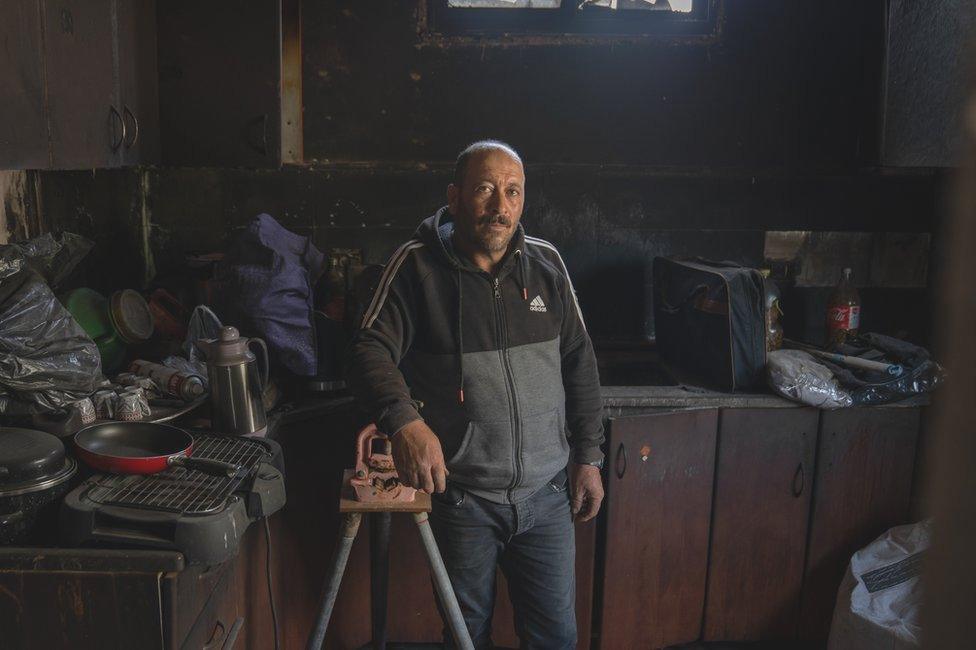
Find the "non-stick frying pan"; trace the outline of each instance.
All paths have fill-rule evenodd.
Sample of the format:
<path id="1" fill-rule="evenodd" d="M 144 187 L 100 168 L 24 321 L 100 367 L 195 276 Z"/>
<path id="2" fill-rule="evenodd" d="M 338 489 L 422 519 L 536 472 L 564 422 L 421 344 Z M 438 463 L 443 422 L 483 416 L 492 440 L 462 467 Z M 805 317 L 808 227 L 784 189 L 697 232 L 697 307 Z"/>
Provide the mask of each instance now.
<path id="1" fill-rule="evenodd" d="M 174 466 L 180 466 L 213 474 L 233 476 L 242 470 L 239 465 L 210 459 L 192 458 L 193 437 L 185 431 L 167 424 L 143 422 L 108 422 L 87 427 L 75 433 L 74 440 L 79 457 L 89 465 L 98 470 L 114 473 L 139 474 L 153 474 Z"/>

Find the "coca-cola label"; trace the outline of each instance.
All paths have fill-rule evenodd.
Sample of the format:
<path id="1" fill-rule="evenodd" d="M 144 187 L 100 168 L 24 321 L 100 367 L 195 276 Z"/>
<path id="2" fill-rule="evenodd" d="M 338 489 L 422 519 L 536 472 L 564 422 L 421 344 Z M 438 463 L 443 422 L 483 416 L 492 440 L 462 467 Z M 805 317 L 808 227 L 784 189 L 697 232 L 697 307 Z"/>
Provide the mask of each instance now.
<path id="1" fill-rule="evenodd" d="M 845 330 L 849 331 L 859 329 L 860 306 L 841 306 L 839 307 L 832 307 L 828 310 L 827 319 L 827 325 L 829 330 Z"/>

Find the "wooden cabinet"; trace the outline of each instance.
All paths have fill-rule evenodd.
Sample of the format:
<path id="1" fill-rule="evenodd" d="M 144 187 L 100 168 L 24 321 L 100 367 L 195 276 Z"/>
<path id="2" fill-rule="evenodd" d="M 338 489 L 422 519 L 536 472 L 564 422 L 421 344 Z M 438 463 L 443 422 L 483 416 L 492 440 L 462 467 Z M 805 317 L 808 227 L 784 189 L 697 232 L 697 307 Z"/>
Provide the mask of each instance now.
<path id="1" fill-rule="evenodd" d="M 34 648 L 71 648 L 78 649 L 131 648 L 168 650 L 210 648 L 232 649 L 246 622 L 240 612 L 246 599 L 233 561 L 209 568 L 185 566 L 182 554 L 170 551 L 47 548 L 0 548 L 0 648 L 7 650 Z M 247 540 L 257 532 L 248 531 Z"/>
<path id="2" fill-rule="evenodd" d="M 225 570 L 217 586 L 211 593 L 205 604 L 198 614 L 192 626 L 186 634 L 180 648 L 190 650 L 201 648 L 205 650 L 213 649 L 230 650 L 234 648 L 242 649 L 238 642 L 246 622 L 244 616 L 240 615 L 242 606 L 240 578 L 239 572 L 232 570 Z"/>
<path id="3" fill-rule="evenodd" d="M 47 110 L 51 157 L 50 166 L 57 169 L 116 166 L 123 143 L 124 121 L 115 76 L 114 2 L 110 0 L 43 0 L 44 44 L 43 54 L 47 77 Z"/>
<path id="4" fill-rule="evenodd" d="M 838 587 L 851 555 L 891 527 L 908 521 L 919 413 L 918 408 L 875 408 L 822 411 L 806 408 L 748 408 L 713 410 L 662 412 L 610 419 L 605 537 L 598 541 L 598 611 L 600 648 L 658 648 L 697 640 L 716 641 L 823 642 L 827 636 Z"/>
<path id="5" fill-rule="evenodd" d="M 195 0 L 167 0 L 159 12 L 159 72 L 162 151 L 162 164 L 177 166 L 218 166 L 277 167 L 280 162 L 280 97 L 281 61 L 279 0 L 216 0 L 202 3 Z"/>
<path id="6" fill-rule="evenodd" d="M 50 161 L 48 148 L 42 49 L 41 8 L 37 0 L 5 0 L 0 6 L 0 86 L 3 99 L 2 118 L 0 122 L 0 169 L 27 169 L 47 167 Z"/>
<path id="7" fill-rule="evenodd" d="M 0 63 L 11 104 L 12 116 L 5 112 L 0 129 L 0 168 L 38 168 L 75 169 L 109 167 L 154 161 L 158 144 L 158 109 L 156 95 L 155 0 L 13 0 L 0 6 L 0 30 L 14 35 L 5 41 L 6 52 Z"/>
<path id="8" fill-rule="evenodd" d="M 156 163 L 160 161 L 159 111 L 156 23 L 156 0 L 117 0 L 117 34 L 119 45 L 118 79 L 120 109 L 127 128 L 126 137 L 120 150 L 122 165 Z"/>
<path id="9" fill-rule="evenodd" d="M 741 641 L 794 639 L 798 619 L 811 495 L 813 491 L 814 463 L 819 415 L 817 409 L 729 409 L 721 411 L 716 469 L 708 584 L 703 636 L 704 640 Z"/>
<path id="10" fill-rule="evenodd" d="M 140 552 L 110 551 L 93 558 L 89 552 L 57 549 L 1 549 L 0 555 L 0 647 L 4 650 L 43 648 L 75 648 L 80 650 L 102 648 L 144 648 L 148 650 L 165 648 L 161 622 L 161 583 L 173 580 L 182 568 L 182 556 L 177 553 L 144 551 Z"/>
<path id="11" fill-rule="evenodd" d="M 907 522 L 919 414 L 916 408 L 866 408 L 828 412 L 796 407 L 657 411 L 609 420 L 605 476 L 607 495 L 600 521 L 577 527 L 577 595 L 580 648 L 588 648 L 592 629 L 599 649 L 656 648 L 701 640 L 730 641 L 769 641 L 778 647 L 826 637 L 839 583 L 851 554 L 893 525 Z M 289 506 L 276 518 L 275 582 L 284 648 L 302 648 L 313 621 L 323 578 L 339 531 L 335 513 L 339 472 L 352 464 L 352 435 L 356 427 L 350 416 L 332 414 L 327 425 L 302 423 L 278 431 L 288 463 Z M 394 515 L 391 541 L 388 639 L 399 642 L 432 642 L 440 639 L 443 625 L 435 607 L 428 567 L 412 520 Z M 370 564 L 367 523 L 354 544 L 327 636 L 326 648 L 354 648 L 369 642 Z M 492 640 L 504 647 L 517 647 L 507 595 L 500 580 Z M 266 609 L 263 549 L 251 563 L 248 592 L 253 609 Z M 255 612 L 248 611 L 244 647 L 271 647 L 270 629 L 255 636 Z"/>
<path id="12" fill-rule="evenodd" d="M 918 408 L 857 408 L 822 412 L 809 540 L 802 601 L 800 639 L 817 642 L 827 638 L 837 591 L 851 555 L 893 526 L 908 523 L 913 471 L 920 416 Z"/>
<path id="13" fill-rule="evenodd" d="M 705 594 L 717 420 L 716 409 L 703 409 L 611 419 L 609 428 L 606 530 L 603 568 L 600 647 L 606 650 L 620 648 L 657 648 L 699 639 Z"/>

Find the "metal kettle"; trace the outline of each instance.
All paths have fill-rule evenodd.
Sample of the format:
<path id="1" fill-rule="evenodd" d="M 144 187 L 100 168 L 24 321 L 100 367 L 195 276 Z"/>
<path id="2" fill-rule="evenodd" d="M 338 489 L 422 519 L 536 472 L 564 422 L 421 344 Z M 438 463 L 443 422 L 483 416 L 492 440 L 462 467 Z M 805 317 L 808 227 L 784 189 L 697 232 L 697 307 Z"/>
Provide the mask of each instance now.
<path id="1" fill-rule="evenodd" d="M 220 329 L 217 339 L 199 340 L 198 344 L 206 356 L 212 406 L 212 427 L 215 432 L 233 435 L 263 435 L 267 428 L 267 418 L 262 397 L 264 388 L 268 382 L 269 367 L 267 346 L 261 338 L 243 338 L 234 326 L 225 326 Z M 264 374 L 259 378 L 256 358 L 249 348 L 253 344 L 258 344 L 262 351 Z"/>

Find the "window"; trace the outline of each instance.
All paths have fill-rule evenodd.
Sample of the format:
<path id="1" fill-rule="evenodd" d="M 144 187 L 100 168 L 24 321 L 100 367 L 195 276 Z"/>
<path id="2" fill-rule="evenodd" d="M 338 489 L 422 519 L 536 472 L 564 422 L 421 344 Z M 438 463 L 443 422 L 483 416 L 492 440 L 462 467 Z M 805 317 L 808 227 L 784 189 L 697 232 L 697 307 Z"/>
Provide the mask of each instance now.
<path id="1" fill-rule="evenodd" d="M 684 13 L 688 13 L 692 10 L 693 0 L 583 0 L 577 4 L 579 9 L 587 5 L 626 10 L 630 9 L 671 11 Z M 563 0 L 448 0 L 448 7 L 489 8 L 559 8 Z"/>
<path id="2" fill-rule="evenodd" d="M 484 37 L 489 36 L 524 37 L 557 36 L 694 36 L 709 35 L 715 31 L 720 0 L 427 0 L 423 27 L 431 35 Z"/>

